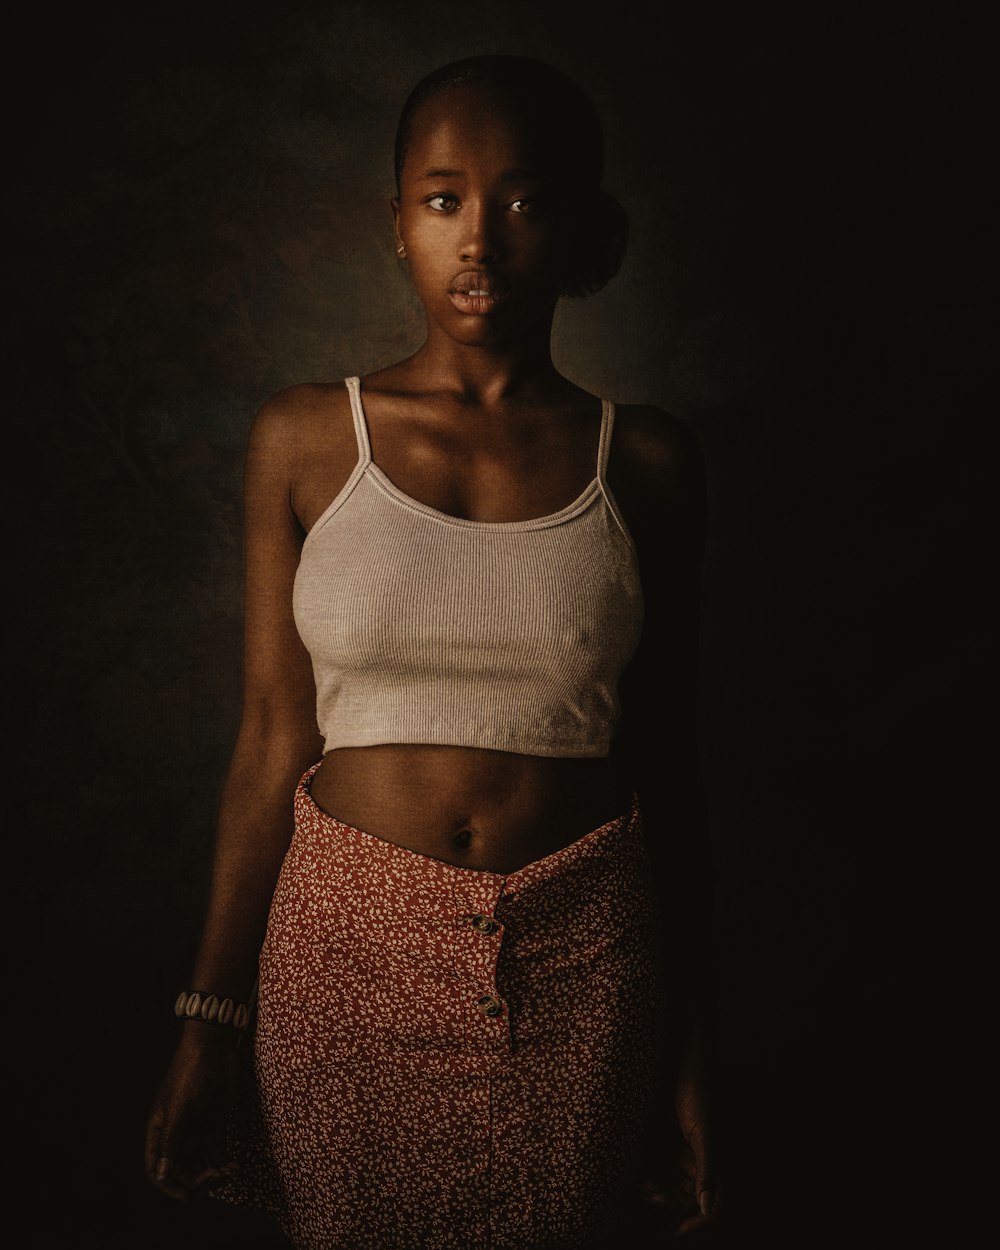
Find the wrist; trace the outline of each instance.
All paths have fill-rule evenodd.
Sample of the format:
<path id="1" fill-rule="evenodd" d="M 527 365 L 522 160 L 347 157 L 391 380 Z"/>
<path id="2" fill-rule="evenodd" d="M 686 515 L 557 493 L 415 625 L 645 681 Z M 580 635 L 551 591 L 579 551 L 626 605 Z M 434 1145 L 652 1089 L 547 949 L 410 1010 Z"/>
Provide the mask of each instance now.
<path id="1" fill-rule="evenodd" d="M 237 1032 L 242 1032 L 249 1022 L 249 1005 L 229 997 L 222 997 L 210 991 L 190 990 L 180 992 L 175 1002 L 174 1013 L 180 1020 L 203 1023 L 222 1028 L 231 1028 Z"/>
<path id="2" fill-rule="evenodd" d="M 235 1051 L 249 1023 L 250 1011 L 248 1004 L 207 991 L 197 990 L 184 990 L 175 999 L 174 1014 L 179 1024 L 181 1036 L 180 1048 L 187 1053 L 200 1056 Z"/>
<path id="3" fill-rule="evenodd" d="M 239 1048 L 243 1034 L 231 1028 L 208 1027 L 204 1024 L 189 1020 L 180 1020 L 178 1024 L 179 1039 L 177 1045 L 178 1051 L 192 1058 L 212 1057 L 218 1055 L 235 1054 Z"/>

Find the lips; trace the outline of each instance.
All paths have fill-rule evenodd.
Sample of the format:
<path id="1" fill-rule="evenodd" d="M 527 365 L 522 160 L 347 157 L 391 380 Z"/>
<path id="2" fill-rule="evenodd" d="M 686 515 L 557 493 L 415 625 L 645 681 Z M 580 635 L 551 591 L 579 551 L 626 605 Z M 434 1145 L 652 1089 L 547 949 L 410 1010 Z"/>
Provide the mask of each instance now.
<path id="1" fill-rule="evenodd" d="M 510 288 L 497 275 L 488 271 L 476 270 L 465 270 L 456 275 L 449 286 L 449 295 L 453 304 L 461 311 L 475 316 L 493 312 L 507 297 Z"/>

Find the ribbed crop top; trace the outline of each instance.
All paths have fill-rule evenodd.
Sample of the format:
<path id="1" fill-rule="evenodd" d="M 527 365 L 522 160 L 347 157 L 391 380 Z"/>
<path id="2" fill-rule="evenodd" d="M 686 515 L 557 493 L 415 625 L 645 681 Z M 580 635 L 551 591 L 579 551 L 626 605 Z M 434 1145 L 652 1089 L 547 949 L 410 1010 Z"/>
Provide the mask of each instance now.
<path id="1" fill-rule="evenodd" d="M 551 757 L 606 757 L 619 714 L 618 682 L 637 646 L 642 622 L 642 595 L 634 546 L 604 479 L 614 420 L 614 405 L 604 400 L 596 477 L 577 499 L 558 512 L 532 520 L 482 523 L 445 514 L 402 493 L 372 460 L 358 377 L 347 380 L 360 458 L 347 482 L 306 536 L 295 580 L 293 601 L 296 626 L 311 657 L 317 693 L 317 721 L 328 751 L 341 747 L 399 743 L 448 744 Z"/>

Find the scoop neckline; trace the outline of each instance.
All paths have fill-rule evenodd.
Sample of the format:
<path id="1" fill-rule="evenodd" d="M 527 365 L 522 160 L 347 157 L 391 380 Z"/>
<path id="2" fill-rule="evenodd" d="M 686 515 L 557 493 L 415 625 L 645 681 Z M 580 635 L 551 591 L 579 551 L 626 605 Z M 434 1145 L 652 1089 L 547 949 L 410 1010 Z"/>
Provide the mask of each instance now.
<path id="1" fill-rule="evenodd" d="M 584 511 L 600 493 L 601 488 L 596 475 L 578 497 L 559 511 L 539 517 L 508 521 L 483 521 L 460 517 L 445 512 L 412 497 L 398 487 L 373 460 L 369 460 L 363 472 L 374 480 L 378 487 L 403 506 L 436 520 L 463 528 L 512 531 L 545 528 L 558 524 Z"/>
<path id="2" fill-rule="evenodd" d="M 401 489 L 380 467 L 372 458 L 367 416 L 362 395 L 362 381 L 359 374 L 345 380 L 353 390 L 364 425 L 367 458 L 361 476 L 370 476 L 385 493 L 407 508 L 441 522 L 468 529 L 511 531 L 520 531 L 545 528 L 559 524 L 583 512 L 602 492 L 602 484 L 597 473 L 577 497 L 559 510 L 539 517 L 510 521 L 482 521 L 455 516 L 417 499 Z M 610 401 L 601 397 L 602 430 L 609 415 Z"/>

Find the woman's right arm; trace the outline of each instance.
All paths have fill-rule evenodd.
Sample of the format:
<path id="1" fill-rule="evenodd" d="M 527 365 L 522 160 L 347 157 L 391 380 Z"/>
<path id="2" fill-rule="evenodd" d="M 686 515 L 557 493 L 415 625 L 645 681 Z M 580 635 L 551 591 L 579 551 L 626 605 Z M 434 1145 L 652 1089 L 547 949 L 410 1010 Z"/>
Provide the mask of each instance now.
<path id="1" fill-rule="evenodd" d="M 298 450 L 304 444 L 293 398 L 285 391 L 266 403 L 255 420 L 248 446 L 245 474 L 245 594 L 244 701 L 240 728 L 223 789 L 216 832 L 208 907 L 190 983 L 182 988 L 202 990 L 246 1004 L 253 990 L 271 899 L 292 831 L 292 793 L 304 770 L 321 757 L 323 744 L 315 720 L 315 692 L 310 659 L 296 631 L 292 614 L 292 588 L 304 534 L 291 505 Z M 236 1073 L 236 1031 L 228 1026 L 181 1021 L 178 1048 L 154 1101 L 148 1122 L 145 1164 L 148 1178 L 164 1192 L 181 1199 L 219 1179 L 224 1163 L 224 1129 Z"/>

